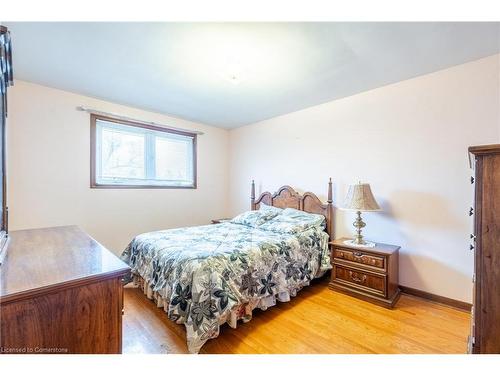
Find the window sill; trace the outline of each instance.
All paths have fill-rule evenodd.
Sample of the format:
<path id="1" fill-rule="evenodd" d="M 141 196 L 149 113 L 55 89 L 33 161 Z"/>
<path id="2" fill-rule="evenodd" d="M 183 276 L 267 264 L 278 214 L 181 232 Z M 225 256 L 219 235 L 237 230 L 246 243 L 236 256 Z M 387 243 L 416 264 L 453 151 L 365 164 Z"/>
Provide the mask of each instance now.
<path id="1" fill-rule="evenodd" d="M 197 189 L 197 185 L 187 186 L 174 186 L 152 185 L 126 185 L 104 184 L 91 184 L 90 187 L 92 189 Z"/>

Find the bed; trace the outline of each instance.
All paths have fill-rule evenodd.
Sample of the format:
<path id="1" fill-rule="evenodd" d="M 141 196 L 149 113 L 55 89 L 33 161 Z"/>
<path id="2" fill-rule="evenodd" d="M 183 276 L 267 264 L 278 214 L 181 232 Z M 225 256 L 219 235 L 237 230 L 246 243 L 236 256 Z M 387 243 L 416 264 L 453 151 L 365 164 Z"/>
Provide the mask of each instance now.
<path id="1" fill-rule="evenodd" d="M 186 327 L 188 351 L 197 354 L 205 342 L 218 336 L 220 326 L 226 323 L 235 329 L 238 321 L 248 322 L 251 318 L 253 309 L 258 308 L 264 310 L 276 304 L 276 301 L 287 302 L 313 279 L 322 276 L 330 267 L 328 245 L 333 227 L 332 184 L 330 179 L 328 187 L 328 201 L 324 205 L 315 194 L 307 192 L 301 195 L 289 186 L 283 186 L 274 194 L 265 191 L 255 200 L 255 186 L 252 181 L 251 200 L 251 211 L 243 213 L 230 221 L 211 225 L 172 229 L 141 234 L 134 238 L 122 254 L 122 259 L 130 265 L 134 284 L 140 287 L 148 298 L 156 301 L 157 306 L 164 309 L 170 319 Z"/>

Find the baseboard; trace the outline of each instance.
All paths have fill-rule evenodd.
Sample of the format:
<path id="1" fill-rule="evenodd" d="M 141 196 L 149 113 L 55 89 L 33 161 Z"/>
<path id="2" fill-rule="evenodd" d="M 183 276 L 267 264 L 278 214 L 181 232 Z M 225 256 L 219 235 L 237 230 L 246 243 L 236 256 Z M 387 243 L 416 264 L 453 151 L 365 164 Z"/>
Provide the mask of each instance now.
<path id="1" fill-rule="evenodd" d="M 462 310 L 470 312 L 471 310 L 472 304 L 457 300 L 442 296 L 437 295 L 417 289 L 412 288 L 400 285 L 400 288 L 403 293 L 423 298 Z"/>

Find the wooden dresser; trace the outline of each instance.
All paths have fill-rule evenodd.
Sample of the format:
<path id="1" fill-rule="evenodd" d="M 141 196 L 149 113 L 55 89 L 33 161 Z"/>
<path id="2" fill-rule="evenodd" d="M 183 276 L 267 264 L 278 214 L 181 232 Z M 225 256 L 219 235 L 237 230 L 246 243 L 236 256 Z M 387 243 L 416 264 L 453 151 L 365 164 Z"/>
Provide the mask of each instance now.
<path id="1" fill-rule="evenodd" d="M 474 219 L 474 232 L 471 236 L 471 250 L 475 251 L 474 264 L 472 321 L 468 349 L 469 353 L 500 353 L 500 145 L 470 146 L 471 159 L 474 172 L 471 182 L 475 184 L 474 189 L 475 193 L 474 206 L 470 208 L 469 213 Z"/>
<path id="2" fill-rule="evenodd" d="M 6 259 L 0 268 L 0 353 L 121 353 L 123 296 L 122 278 L 129 272 L 129 267 L 109 251 L 76 226 L 14 231 L 10 233 Z"/>
<path id="3" fill-rule="evenodd" d="M 330 288 L 391 309 L 399 299 L 400 293 L 398 282 L 399 267 L 398 269 L 399 246 L 377 243 L 374 248 L 349 246 L 343 242 L 348 238 L 341 238 L 330 243 L 331 247 L 331 260 L 333 268 L 331 275 Z"/>

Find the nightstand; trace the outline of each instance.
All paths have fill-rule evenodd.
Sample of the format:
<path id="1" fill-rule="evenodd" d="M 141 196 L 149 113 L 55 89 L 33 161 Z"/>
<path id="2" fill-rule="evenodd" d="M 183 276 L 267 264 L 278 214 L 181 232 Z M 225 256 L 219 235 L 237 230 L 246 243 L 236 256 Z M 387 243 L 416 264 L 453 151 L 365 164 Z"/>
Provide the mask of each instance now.
<path id="1" fill-rule="evenodd" d="M 218 224 L 230 221 L 232 219 L 230 218 L 223 218 L 219 219 L 212 219 L 211 222 L 213 224 Z"/>
<path id="2" fill-rule="evenodd" d="M 398 276 L 399 268 L 398 270 L 399 246 L 377 243 L 375 247 L 357 247 L 343 244 L 349 238 L 341 238 L 330 243 L 331 249 L 331 263 L 333 268 L 329 285 L 331 289 L 342 292 L 379 305 L 384 307 L 391 308 L 395 305 L 400 295 Z"/>

